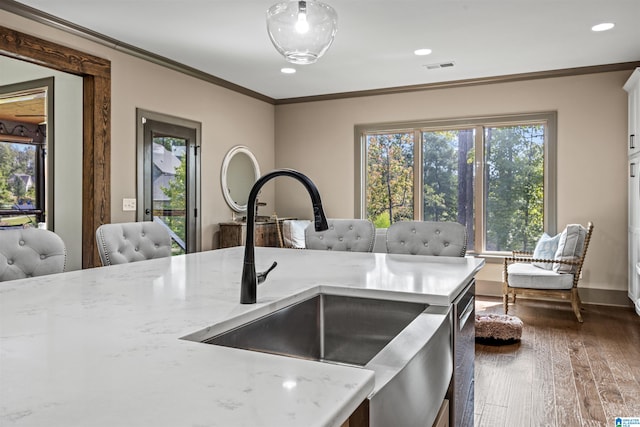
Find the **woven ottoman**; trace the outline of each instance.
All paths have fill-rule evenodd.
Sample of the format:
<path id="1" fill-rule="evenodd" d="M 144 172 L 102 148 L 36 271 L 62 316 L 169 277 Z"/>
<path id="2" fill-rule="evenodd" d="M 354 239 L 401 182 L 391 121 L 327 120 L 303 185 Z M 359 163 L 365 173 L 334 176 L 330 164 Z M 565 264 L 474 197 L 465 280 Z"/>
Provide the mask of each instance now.
<path id="1" fill-rule="evenodd" d="M 476 314 L 475 321 L 475 326 L 476 340 L 481 343 L 498 344 L 508 344 L 520 341 L 522 333 L 523 324 L 522 320 L 515 316 L 500 314 Z"/>

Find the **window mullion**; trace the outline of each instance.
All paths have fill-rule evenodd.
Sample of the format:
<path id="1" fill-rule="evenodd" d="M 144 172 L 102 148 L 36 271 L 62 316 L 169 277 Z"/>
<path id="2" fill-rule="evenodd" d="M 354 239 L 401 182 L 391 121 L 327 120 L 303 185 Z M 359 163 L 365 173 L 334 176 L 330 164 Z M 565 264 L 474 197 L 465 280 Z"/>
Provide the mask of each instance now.
<path id="1" fill-rule="evenodd" d="M 485 172 L 484 163 L 484 127 L 479 125 L 475 127 L 475 138 L 474 142 L 475 154 L 474 165 L 475 169 L 474 173 L 475 177 L 474 212 L 475 228 L 474 226 L 475 250 L 478 253 L 482 253 L 486 250 L 484 237 L 485 223 L 485 187 L 486 183 L 484 177 Z"/>
<path id="2" fill-rule="evenodd" d="M 367 164 L 368 154 L 368 150 L 366 141 L 367 137 L 365 133 L 361 131 L 360 132 L 357 126 L 355 132 L 357 142 L 355 146 L 355 152 L 354 156 L 355 160 L 355 169 L 354 173 L 355 183 L 354 197 L 355 207 L 354 218 L 365 219 L 367 218 L 366 209 L 366 194 L 368 182 Z"/>
<path id="3" fill-rule="evenodd" d="M 37 215 L 37 222 L 46 222 L 46 201 L 45 197 L 46 193 L 46 166 L 45 168 L 46 160 L 46 150 L 39 144 L 36 149 L 36 163 L 35 167 L 36 189 L 36 206 L 43 212 Z"/>
<path id="4" fill-rule="evenodd" d="M 423 160 L 422 156 L 423 150 L 422 132 L 417 128 L 414 132 L 414 165 L 413 169 L 414 173 L 414 220 L 420 221 L 423 220 L 424 195 L 423 186 Z"/>

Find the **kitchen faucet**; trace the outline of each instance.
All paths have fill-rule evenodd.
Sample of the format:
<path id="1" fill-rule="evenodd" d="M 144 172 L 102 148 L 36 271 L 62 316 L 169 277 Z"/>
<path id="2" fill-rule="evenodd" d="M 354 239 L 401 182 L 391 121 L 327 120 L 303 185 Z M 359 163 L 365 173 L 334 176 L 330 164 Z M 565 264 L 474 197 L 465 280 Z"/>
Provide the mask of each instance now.
<path id="1" fill-rule="evenodd" d="M 258 194 L 264 184 L 268 181 L 279 176 L 286 176 L 294 178 L 301 182 L 310 195 L 313 207 L 314 215 L 315 230 L 320 231 L 327 230 L 328 226 L 325 214 L 322 207 L 320 195 L 318 190 L 314 183 L 305 175 L 293 169 L 276 169 L 260 177 L 253 186 L 248 197 L 247 206 L 246 237 L 243 269 L 241 283 L 241 297 L 240 302 L 243 304 L 252 304 L 256 303 L 257 285 L 265 281 L 267 274 L 276 267 L 277 263 L 275 262 L 265 271 L 256 274 L 255 265 L 255 243 L 254 239 L 255 229 L 255 210 Z"/>

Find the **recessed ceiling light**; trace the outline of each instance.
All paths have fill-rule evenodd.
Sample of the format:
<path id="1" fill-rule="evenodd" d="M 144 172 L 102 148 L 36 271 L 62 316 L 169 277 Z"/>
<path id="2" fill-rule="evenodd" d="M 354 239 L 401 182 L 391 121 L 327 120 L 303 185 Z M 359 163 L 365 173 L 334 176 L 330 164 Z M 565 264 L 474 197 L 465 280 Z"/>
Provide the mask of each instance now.
<path id="1" fill-rule="evenodd" d="M 599 23 L 601 24 L 594 25 L 591 29 L 592 31 L 597 32 L 606 31 L 611 29 L 616 25 L 612 23 Z"/>
<path id="2" fill-rule="evenodd" d="M 422 48 L 424 49 L 418 49 L 414 51 L 414 54 L 418 56 L 423 56 L 428 55 L 432 53 L 432 50 L 427 48 Z"/>
<path id="3" fill-rule="evenodd" d="M 292 68 L 282 68 L 280 71 L 285 74 L 292 74 L 296 73 L 296 69 Z"/>

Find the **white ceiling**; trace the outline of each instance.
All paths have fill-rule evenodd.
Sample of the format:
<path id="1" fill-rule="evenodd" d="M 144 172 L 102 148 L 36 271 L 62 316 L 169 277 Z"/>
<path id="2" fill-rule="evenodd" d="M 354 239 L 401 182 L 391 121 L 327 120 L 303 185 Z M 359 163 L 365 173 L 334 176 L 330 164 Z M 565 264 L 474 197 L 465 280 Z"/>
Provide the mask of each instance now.
<path id="1" fill-rule="evenodd" d="M 284 75 L 279 70 L 288 65 L 271 44 L 266 31 L 265 11 L 275 0 L 21 0 L 24 4 L 109 37 L 181 63 L 275 99 L 281 99 L 394 87 L 634 61 L 640 61 L 640 0 L 324 0 L 338 12 L 338 31 L 334 43 L 326 54 L 314 65 L 296 66 L 297 74 Z M 616 23 L 614 30 L 598 33 L 590 31 L 591 26 L 603 22 Z M 453 68 L 428 70 L 426 64 L 455 61 Z M 433 54 L 418 58 L 412 52 L 419 48 L 431 48 Z"/>

